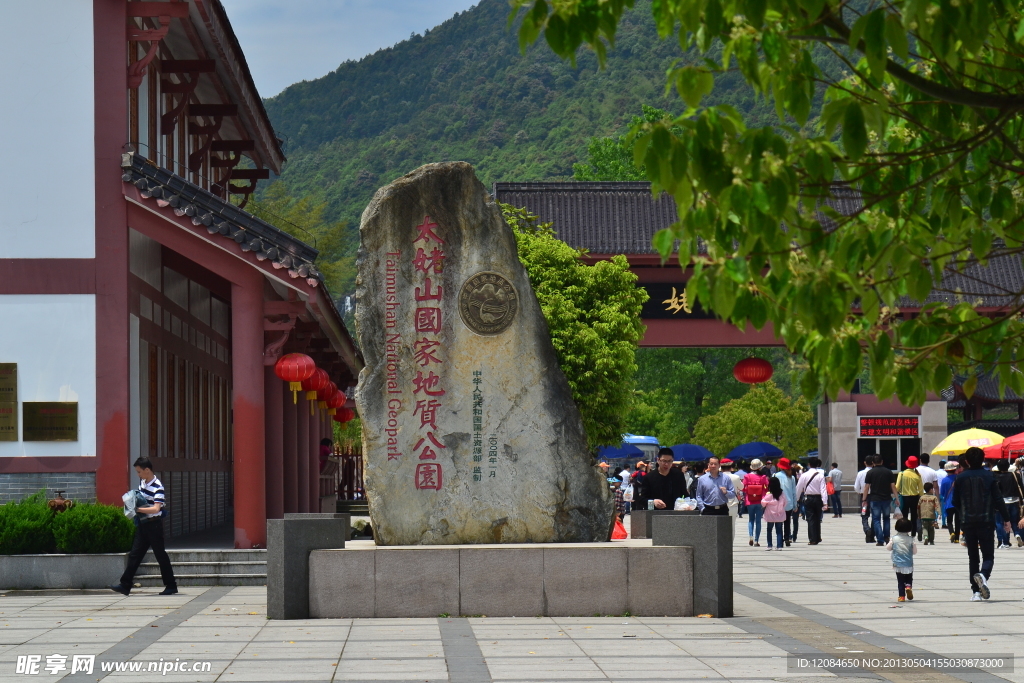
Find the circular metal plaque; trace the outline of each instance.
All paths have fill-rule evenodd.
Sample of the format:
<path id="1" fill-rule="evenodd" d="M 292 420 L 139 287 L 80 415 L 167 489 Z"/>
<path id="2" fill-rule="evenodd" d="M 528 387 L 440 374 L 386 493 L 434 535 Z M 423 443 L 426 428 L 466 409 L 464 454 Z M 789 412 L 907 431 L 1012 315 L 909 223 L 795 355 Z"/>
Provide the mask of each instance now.
<path id="1" fill-rule="evenodd" d="M 511 325 L 518 311 L 518 294 L 511 282 L 499 273 L 484 271 L 475 274 L 465 281 L 461 288 L 459 298 L 459 307 L 460 315 L 465 325 L 478 334 L 483 335 L 496 335 L 502 333 Z"/>

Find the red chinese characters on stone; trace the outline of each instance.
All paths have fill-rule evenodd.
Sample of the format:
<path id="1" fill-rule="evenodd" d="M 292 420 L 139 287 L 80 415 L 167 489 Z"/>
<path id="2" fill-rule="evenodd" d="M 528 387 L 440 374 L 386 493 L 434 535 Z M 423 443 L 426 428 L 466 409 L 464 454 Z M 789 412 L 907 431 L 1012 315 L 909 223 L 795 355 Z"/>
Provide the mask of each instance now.
<path id="1" fill-rule="evenodd" d="M 429 425 L 432 429 L 436 430 L 436 414 L 438 409 L 442 404 L 438 401 L 431 399 L 429 400 L 421 400 L 417 402 L 413 412 L 414 416 L 419 414 L 421 418 L 421 428 Z"/>
<path id="2" fill-rule="evenodd" d="M 416 332 L 421 333 L 430 333 L 437 334 L 441 332 L 442 319 L 441 308 L 431 307 L 416 308 L 414 320 L 414 324 Z"/>
<path id="3" fill-rule="evenodd" d="M 435 347 L 441 346 L 440 342 L 423 338 L 414 343 L 414 359 L 421 367 L 425 367 L 431 363 L 443 363 L 435 354 Z"/>
<path id="4" fill-rule="evenodd" d="M 417 371 L 417 375 L 413 378 L 414 388 L 414 395 L 422 392 L 429 396 L 444 396 L 445 390 L 441 388 L 436 388 L 442 378 L 431 371 L 425 376 L 422 371 Z"/>
<path id="5" fill-rule="evenodd" d="M 439 274 L 443 272 L 443 265 L 445 256 L 443 252 L 434 247 L 429 255 L 421 248 L 417 248 L 416 255 L 413 260 L 413 264 L 416 269 L 425 274 Z"/>
<path id="6" fill-rule="evenodd" d="M 440 285 L 438 285 L 436 291 L 431 291 L 432 287 L 432 280 L 427 276 L 424 283 L 424 288 L 416 287 L 415 290 L 415 300 L 418 302 L 432 300 L 440 301 L 442 299 L 443 289 Z"/>
<path id="7" fill-rule="evenodd" d="M 442 450 L 448 448 L 439 441 L 438 441 L 433 432 L 428 432 L 426 438 L 421 438 L 414 447 L 413 451 L 419 451 L 422 446 L 423 449 L 418 456 L 420 460 L 436 460 L 437 454 L 430 444 L 431 444 Z M 424 443 L 429 440 L 429 445 Z"/>
<path id="8" fill-rule="evenodd" d="M 429 216 L 425 216 L 423 223 L 417 226 L 418 234 L 414 242 L 425 241 L 429 242 L 431 239 L 440 244 L 444 244 L 444 242 L 434 231 L 434 229 L 440 227 L 434 222 L 432 222 Z"/>
<path id="9" fill-rule="evenodd" d="M 441 465 L 436 463 L 422 463 L 417 465 L 415 472 L 415 487 L 418 489 L 424 489 L 441 490 L 443 483 Z"/>

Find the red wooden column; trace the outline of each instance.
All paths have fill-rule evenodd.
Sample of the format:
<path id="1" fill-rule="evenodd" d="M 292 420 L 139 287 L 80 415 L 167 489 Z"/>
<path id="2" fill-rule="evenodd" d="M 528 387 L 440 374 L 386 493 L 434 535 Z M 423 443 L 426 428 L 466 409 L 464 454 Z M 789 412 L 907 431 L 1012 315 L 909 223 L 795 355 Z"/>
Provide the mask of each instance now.
<path id="1" fill-rule="evenodd" d="M 297 465 L 298 512 L 306 513 L 311 512 L 308 483 L 310 474 L 309 469 L 309 443 L 310 421 L 308 402 L 300 402 L 297 412 L 297 434 L 296 443 Z"/>
<path id="2" fill-rule="evenodd" d="M 283 432 L 284 478 L 284 513 L 299 513 L 297 441 L 297 416 L 301 408 L 293 403 L 292 394 L 287 388 L 287 384 L 281 381 L 284 419 Z"/>
<path id="3" fill-rule="evenodd" d="M 310 470 L 308 485 L 310 505 L 310 512 L 321 513 L 319 499 L 319 444 L 321 437 L 321 411 L 315 410 L 310 418 L 309 439 L 309 454 L 308 459 Z"/>
<path id="4" fill-rule="evenodd" d="M 129 320 L 128 275 L 129 265 L 127 208 L 123 193 L 119 167 L 127 124 L 125 100 L 127 91 L 126 73 L 127 45 L 124 31 L 128 3 L 107 1 L 93 3 L 93 24 L 79 28 L 94 33 L 95 207 L 95 285 L 96 307 L 96 389 L 97 449 L 95 462 L 97 503 L 116 504 L 129 483 L 130 456 L 129 445 Z M 59 281 L 64 274 L 54 274 Z"/>
<path id="5" fill-rule="evenodd" d="M 236 549 L 262 548 L 266 546 L 266 516 L 264 400 L 263 331 L 263 276 L 254 270 L 243 284 L 231 283 L 232 340 L 234 515 Z"/>
<path id="6" fill-rule="evenodd" d="M 264 388 L 266 412 L 265 420 L 266 450 L 266 485 L 267 519 L 283 519 L 284 507 L 284 487 L 285 483 L 283 419 L 284 415 L 282 386 L 286 384 L 276 377 L 273 366 L 265 367 L 264 378 Z"/>

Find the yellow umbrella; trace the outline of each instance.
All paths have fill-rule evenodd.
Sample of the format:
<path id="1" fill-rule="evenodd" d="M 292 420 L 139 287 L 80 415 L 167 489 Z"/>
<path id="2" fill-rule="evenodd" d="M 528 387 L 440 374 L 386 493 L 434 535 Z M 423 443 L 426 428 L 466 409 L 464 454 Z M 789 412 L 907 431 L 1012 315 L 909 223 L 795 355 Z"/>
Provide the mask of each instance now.
<path id="1" fill-rule="evenodd" d="M 978 447 L 983 449 L 986 447 L 1001 444 L 1005 438 L 997 433 L 981 429 L 971 428 L 950 434 L 932 450 L 931 454 L 935 456 L 957 456 L 963 454 L 969 447 Z"/>

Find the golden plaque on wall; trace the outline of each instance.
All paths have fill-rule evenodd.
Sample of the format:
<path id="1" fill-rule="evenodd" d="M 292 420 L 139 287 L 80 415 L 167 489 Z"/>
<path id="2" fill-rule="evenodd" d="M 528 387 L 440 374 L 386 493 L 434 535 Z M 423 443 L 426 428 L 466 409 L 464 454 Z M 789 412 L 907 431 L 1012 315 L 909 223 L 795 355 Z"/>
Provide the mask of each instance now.
<path id="1" fill-rule="evenodd" d="M 17 363 L 0 363 L 0 403 L 7 402 L 17 402 Z"/>
<path id="2" fill-rule="evenodd" d="M 23 418 L 23 441 L 78 441 L 78 402 L 22 402 Z"/>
<path id="3" fill-rule="evenodd" d="M 0 442 L 11 441 L 18 441 L 18 414 L 17 403 L 6 401 L 0 401 Z"/>

